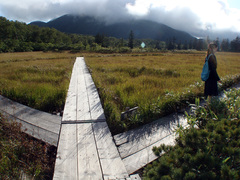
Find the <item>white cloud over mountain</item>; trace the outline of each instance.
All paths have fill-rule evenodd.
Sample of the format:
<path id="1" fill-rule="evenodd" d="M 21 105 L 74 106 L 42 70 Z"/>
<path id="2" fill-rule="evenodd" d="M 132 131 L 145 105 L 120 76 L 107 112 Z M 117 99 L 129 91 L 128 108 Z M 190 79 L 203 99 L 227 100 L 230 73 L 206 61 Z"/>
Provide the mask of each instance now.
<path id="1" fill-rule="evenodd" d="M 16 0 L 6 1 L 0 0 L 0 15 L 7 17 L 9 19 L 27 22 L 35 21 L 38 20 L 47 21 L 65 14 L 81 14 L 94 16 L 103 19 L 109 23 L 134 18 L 153 20 L 167 25 L 173 28 L 189 32 L 194 32 L 202 30 L 208 31 L 215 30 L 231 30 L 236 32 L 240 32 L 240 10 L 235 8 L 230 8 L 227 0 L 166 0 L 99 0 L 25 0 Z"/>

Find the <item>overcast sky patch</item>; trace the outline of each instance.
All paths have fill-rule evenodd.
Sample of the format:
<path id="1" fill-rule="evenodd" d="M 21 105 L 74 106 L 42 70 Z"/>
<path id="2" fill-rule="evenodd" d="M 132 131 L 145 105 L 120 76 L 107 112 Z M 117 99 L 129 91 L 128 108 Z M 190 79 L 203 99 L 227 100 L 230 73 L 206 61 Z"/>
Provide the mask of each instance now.
<path id="1" fill-rule="evenodd" d="M 34 21 L 40 20 L 45 22 L 66 14 L 74 14 L 94 16 L 100 18 L 108 23 L 112 23 L 134 18 L 142 19 L 146 19 L 159 22 L 167 25 L 173 28 L 189 32 L 194 32 L 200 30 L 231 30 L 236 32 L 240 32 L 240 10 L 238 4 L 240 4 L 240 0 L 180 0 L 135 0 L 33 0 L 13 0 L 3 1 L 1 0 L 0 5 L 0 15 L 1 15 L 11 20 L 16 20 L 28 23 Z M 233 2 L 237 8 L 233 8 L 233 4 L 228 4 Z"/>

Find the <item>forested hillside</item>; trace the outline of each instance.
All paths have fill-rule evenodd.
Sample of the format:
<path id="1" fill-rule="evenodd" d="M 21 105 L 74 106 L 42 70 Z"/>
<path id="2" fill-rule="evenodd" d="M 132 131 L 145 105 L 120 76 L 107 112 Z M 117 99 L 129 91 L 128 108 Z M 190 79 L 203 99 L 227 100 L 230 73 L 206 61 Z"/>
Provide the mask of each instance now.
<path id="1" fill-rule="evenodd" d="M 3 17 L 0 17 L 0 52 L 15 52 L 34 51 L 57 50 L 55 49 L 64 50 L 75 48 L 75 46 L 86 46 L 94 42 L 94 37 L 85 36 L 77 35 L 68 35 L 57 30 L 53 28 L 41 28 L 37 26 L 28 25 L 24 23 L 16 21 L 10 21 Z"/>
<path id="2" fill-rule="evenodd" d="M 191 49 L 202 50 L 207 48 L 207 41 L 200 39 L 193 39 L 182 41 L 177 40 L 173 32 L 173 37 L 166 38 L 166 36 L 164 41 L 155 39 L 151 39 L 151 36 L 147 39 L 138 39 L 138 31 L 131 30 L 128 32 L 124 32 L 129 34 L 127 39 L 122 38 L 118 39 L 99 32 L 93 35 L 84 35 L 80 34 L 64 33 L 57 30 L 53 28 L 47 27 L 41 27 L 34 25 L 27 24 L 22 22 L 14 21 L 9 21 L 4 17 L 0 17 L 0 52 L 15 52 L 38 51 L 54 51 L 69 50 L 73 52 L 85 51 L 92 52 L 108 53 L 117 52 L 122 53 L 127 52 L 131 52 L 133 48 L 141 50 L 141 43 L 144 42 L 146 51 L 168 50 L 172 50 L 176 49 L 180 50 L 185 49 L 183 50 Z M 219 45 L 220 49 L 219 50 L 225 51 L 229 51 L 240 52 L 240 38 L 238 37 L 229 43 L 229 39 L 224 39 L 221 43 L 218 39 L 216 40 Z M 115 32 L 113 27 L 109 26 L 107 30 L 107 34 L 111 32 Z M 209 42 L 213 40 L 208 39 Z M 141 26 L 138 23 L 137 26 Z M 161 31 L 158 32 L 161 34 Z M 146 30 L 146 26 L 144 29 Z"/>

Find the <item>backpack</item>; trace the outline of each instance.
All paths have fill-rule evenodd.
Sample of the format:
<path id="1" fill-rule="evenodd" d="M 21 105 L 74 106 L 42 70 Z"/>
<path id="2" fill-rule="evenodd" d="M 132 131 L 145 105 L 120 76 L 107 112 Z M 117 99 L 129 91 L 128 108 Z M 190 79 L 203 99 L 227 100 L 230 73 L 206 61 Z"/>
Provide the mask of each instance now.
<path id="1" fill-rule="evenodd" d="M 209 58 L 212 54 L 211 54 L 207 57 L 206 57 L 204 65 L 202 70 L 201 77 L 202 81 L 207 81 L 207 80 L 209 77 L 210 72 L 209 67 L 209 66 L 208 62 Z"/>

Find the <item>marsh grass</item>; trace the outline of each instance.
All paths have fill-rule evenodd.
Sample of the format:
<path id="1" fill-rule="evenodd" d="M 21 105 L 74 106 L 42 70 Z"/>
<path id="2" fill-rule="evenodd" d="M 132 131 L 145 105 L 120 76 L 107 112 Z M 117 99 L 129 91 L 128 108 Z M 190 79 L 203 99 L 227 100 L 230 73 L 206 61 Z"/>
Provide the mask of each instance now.
<path id="1" fill-rule="evenodd" d="M 195 98 L 203 96 L 203 84 L 200 79 L 200 75 L 204 62 L 205 52 L 191 51 L 185 52 L 140 53 L 118 54 L 77 53 L 75 54 L 64 52 L 59 53 L 53 52 L 3 53 L 0 57 L 0 94 L 31 107 L 48 112 L 58 112 L 63 110 L 67 91 L 71 75 L 72 66 L 77 56 L 84 56 L 99 92 L 107 120 L 113 134 L 128 130 L 156 119 L 167 114 L 185 107 L 189 103 L 194 102 Z M 218 65 L 218 72 L 223 81 L 221 88 L 225 89 L 240 79 L 239 76 L 232 77 L 239 73 L 240 65 L 239 61 L 240 57 L 240 53 L 217 53 Z M 123 120 L 120 119 L 121 112 L 125 110 L 136 106 L 140 108 L 134 116 Z"/>
<path id="2" fill-rule="evenodd" d="M 31 52 L 27 53 L 7 53 L 1 54 L 0 63 L 0 93 L 5 96 L 9 98 L 18 102 L 37 109 L 48 112 L 58 112 L 62 111 L 65 103 L 65 100 L 71 74 L 72 67 L 75 59 L 72 54 L 64 53 L 56 53 Z"/>
<path id="3" fill-rule="evenodd" d="M 201 82 L 200 76 L 205 57 L 205 52 L 190 52 L 186 53 L 170 52 L 158 53 L 149 54 L 147 53 L 109 56 L 99 57 L 90 56 L 85 57 L 86 62 L 91 70 L 93 78 L 99 90 L 105 113 L 109 122 L 109 125 L 113 134 L 130 129 L 151 121 L 174 111 L 176 111 L 184 107 L 190 103 L 193 103 L 196 97 L 203 97 L 203 82 Z M 218 62 L 218 71 L 219 75 L 223 80 L 222 88 L 226 88 L 239 79 L 239 76 L 233 77 L 231 76 L 234 75 L 239 74 L 240 64 L 240 54 L 236 53 L 219 53 L 216 54 Z M 136 106 L 140 107 L 137 114 L 133 117 L 124 120 L 120 120 L 120 116 L 121 112 L 126 110 L 127 106 L 131 108 Z"/>

